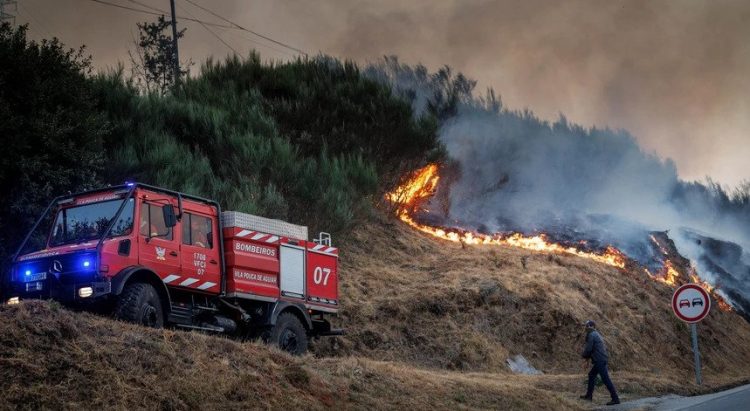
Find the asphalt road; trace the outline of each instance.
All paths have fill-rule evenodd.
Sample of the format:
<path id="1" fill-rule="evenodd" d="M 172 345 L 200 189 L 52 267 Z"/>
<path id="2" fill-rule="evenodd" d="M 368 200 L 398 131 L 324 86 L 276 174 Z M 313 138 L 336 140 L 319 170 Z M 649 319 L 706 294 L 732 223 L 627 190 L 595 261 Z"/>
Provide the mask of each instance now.
<path id="1" fill-rule="evenodd" d="M 603 410 L 629 411 L 634 410 L 673 411 L 705 411 L 724 410 L 728 411 L 737 410 L 750 410 L 750 384 L 720 392 L 699 396 L 689 397 L 685 397 L 674 395 L 670 395 L 662 397 L 645 398 L 633 401 L 626 402 L 619 405 L 601 408 Z"/>

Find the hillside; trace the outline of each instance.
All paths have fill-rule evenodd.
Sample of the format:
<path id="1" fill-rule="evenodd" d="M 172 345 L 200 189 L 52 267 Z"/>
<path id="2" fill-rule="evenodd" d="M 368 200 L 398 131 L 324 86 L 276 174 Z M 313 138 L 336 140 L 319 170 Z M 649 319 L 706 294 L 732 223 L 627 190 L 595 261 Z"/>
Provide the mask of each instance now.
<path id="1" fill-rule="evenodd" d="M 0 306 L 0 390 L 3 409 L 130 409 L 134 408 L 189 409 L 287 408 L 298 409 L 391 409 L 395 408 L 434 409 L 508 408 L 547 409 L 574 408 L 575 404 L 541 388 L 526 389 L 499 376 L 476 375 L 424 370 L 400 364 L 361 358 L 319 359 L 309 357 L 295 358 L 254 343 L 244 343 L 195 333 L 166 330 L 154 330 L 117 322 L 85 313 L 72 313 L 54 304 L 39 302 L 25 302 L 20 306 Z"/>
<path id="2" fill-rule="evenodd" d="M 694 381 L 689 328 L 674 316 L 669 305 L 673 288 L 652 280 L 640 270 L 631 272 L 571 256 L 542 254 L 507 247 L 485 246 L 466 246 L 437 240 L 414 232 L 403 224 L 384 218 L 356 229 L 343 239 L 341 292 L 343 301 L 341 324 L 351 332 L 347 336 L 318 345 L 319 352 L 329 355 L 353 355 L 407 363 L 418 367 L 509 374 L 505 359 L 521 353 L 537 368 L 548 374 L 567 375 L 581 373 L 582 365 L 578 355 L 583 337 L 582 323 L 587 319 L 595 319 L 610 346 L 612 367 L 618 380 L 633 378 L 632 383 L 620 383 L 624 392 L 640 393 L 652 389 L 635 381 L 647 379 L 670 385 Z M 699 324 L 699 342 L 703 358 L 704 382 L 710 387 L 750 377 L 750 324 L 734 312 L 724 312 L 714 307 L 708 318 Z"/>
<path id="3" fill-rule="evenodd" d="M 147 329 L 84 313 L 73 313 L 53 303 L 33 302 L 0 308 L 0 388 L 6 408 L 108 408 L 155 407 L 169 409 L 251 408 L 293 408 L 534 409 L 579 409 L 588 405 L 577 400 L 584 381 L 582 364 L 577 355 L 582 337 L 580 323 L 587 318 L 597 319 L 611 347 L 614 376 L 624 399 L 668 392 L 697 393 L 740 381 L 750 376 L 750 326 L 736 314 L 715 311 L 699 326 L 704 360 L 704 388 L 693 385 L 688 327 L 676 320 L 666 305 L 672 290 L 643 277 L 573 257 L 540 254 L 508 248 L 466 248 L 425 237 L 383 216 L 336 240 L 342 246 L 341 291 L 344 307 L 339 321 L 350 333 L 344 337 L 318 340 L 314 354 L 296 359 L 261 345 L 184 331 Z M 545 375 L 525 376 L 510 374 L 505 359 L 520 353 Z M 605 394 L 598 391 L 594 400 L 604 400 Z"/>

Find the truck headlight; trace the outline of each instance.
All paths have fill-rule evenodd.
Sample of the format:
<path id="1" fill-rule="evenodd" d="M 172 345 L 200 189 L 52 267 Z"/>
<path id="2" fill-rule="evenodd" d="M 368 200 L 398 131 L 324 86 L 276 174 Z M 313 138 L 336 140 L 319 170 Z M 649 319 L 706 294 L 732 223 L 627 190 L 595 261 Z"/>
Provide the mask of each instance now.
<path id="1" fill-rule="evenodd" d="M 11 298 L 7 300 L 7 304 L 10 305 L 15 305 L 20 303 L 20 301 L 19 297 L 15 296 L 17 297 L 11 297 Z"/>
<path id="2" fill-rule="evenodd" d="M 93 291 L 92 287 L 83 287 L 79 289 L 78 292 L 79 297 L 83 298 L 87 298 L 93 295 Z"/>

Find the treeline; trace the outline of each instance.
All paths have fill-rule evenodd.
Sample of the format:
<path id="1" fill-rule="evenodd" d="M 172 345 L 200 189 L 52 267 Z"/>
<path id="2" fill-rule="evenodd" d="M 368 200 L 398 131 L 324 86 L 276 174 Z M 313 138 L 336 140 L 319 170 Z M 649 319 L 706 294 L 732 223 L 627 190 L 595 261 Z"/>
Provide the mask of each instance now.
<path id="1" fill-rule="evenodd" d="M 27 40 L 25 27 L 13 28 L 6 24 L 0 26 L 0 135 L 5 152 L 0 177 L 0 255 L 9 255 L 50 199 L 58 194 L 135 180 L 220 200 L 224 208 L 289 220 L 327 231 L 343 230 L 368 211 L 382 188 L 382 182 L 429 158 L 434 160 L 443 154 L 437 139 L 438 119 L 433 114 L 415 115 L 410 102 L 393 92 L 390 86 L 366 77 L 355 64 L 323 56 L 284 63 L 263 63 L 257 54 L 206 63 L 197 77 L 186 79 L 166 95 L 142 93 L 121 71 L 92 75 L 91 62 L 82 51 L 68 50 L 57 40 L 37 42 Z"/>

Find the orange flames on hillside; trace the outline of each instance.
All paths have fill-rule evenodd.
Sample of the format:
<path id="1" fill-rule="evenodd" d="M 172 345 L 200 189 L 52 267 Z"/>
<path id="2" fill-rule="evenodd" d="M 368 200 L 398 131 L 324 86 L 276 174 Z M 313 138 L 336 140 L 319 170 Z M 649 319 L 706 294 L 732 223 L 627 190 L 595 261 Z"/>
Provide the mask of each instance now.
<path id="1" fill-rule="evenodd" d="M 653 274 L 647 269 L 644 271 L 654 280 L 666 284 L 673 287 L 677 287 L 689 282 L 695 283 L 703 288 L 709 293 L 711 294 L 720 310 L 727 312 L 732 310 L 731 305 L 720 295 L 718 293 L 715 287 L 703 280 L 698 276 L 693 268 L 690 269 L 690 275 L 683 277 L 670 260 L 666 260 L 663 268 L 658 274 Z"/>
<path id="2" fill-rule="evenodd" d="M 571 246 L 566 246 L 548 241 L 547 237 L 543 234 L 528 236 L 519 233 L 490 235 L 455 229 L 434 227 L 418 223 L 411 215 L 421 205 L 423 201 L 431 197 L 434 193 L 440 178 L 437 164 L 431 164 L 414 172 L 410 179 L 390 193 L 385 198 L 397 207 L 396 214 L 403 222 L 420 231 L 445 240 L 472 245 L 503 245 L 521 248 L 534 251 L 574 255 L 621 268 L 625 267 L 626 258 L 620 251 L 613 247 L 607 247 L 603 253 L 588 252 Z"/>
<path id="3" fill-rule="evenodd" d="M 558 254 L 568 254 L 595 261 L 619 268 L 624 268 L 628 259 L 622 252 L 613 246 L 609 246 L 602 252 L 598 253 L 583 250 L 573 246 L 567 246 L 552 242 L 543 234 L 527 236 L 520 233 L 488 235 L 455 228 L 443 228 L 426 225 L 416 221 L 413 214 L 419 211 L 429 212 L 420 208 L 423 203 L 434 195 L 440 179 L 438 164 L 429 164 L 413 173 L 407 181 L 385 196 L 388 201 L 395 206 L 395 212 L 399 219 L 413 228 L 444 240 L 471 245 L 501 245 L 521 248 L 528 250 Z M 671 261 L 667 259 L 661 272 L 655 275 L 645 269 L 646 273 L 653 279 L 673 287 L 686 282 Z M 721 296 L 717 294 L 712 286 L 699 278 L 694 271 L 690 275 L 690 279 L 703 287 L 713 295 L 720 309 L 730 311 L 731 307 Z M 669 253 L 652 236 L 652 239 L 666 257 Z"/>
<path id="4" fill-rule="evenodd" d="M 666 259 L 663 267 L 660 273 L 653 274 L 647 269 L 644 271 L 653 279 L 673 287 L 679 286 L 687 283 L 687 277 L 694 283 L 699 285 L 712 295 L 716 301 L 719 308 L 723 311 L 732 311 L 731 305 L 720 295 L 716 292 L 715 287 L 700 278 L 692 267 L 688 276 L 683 278 L 678 270 L 674 266 L 671 260 Z M 656 237 L 652 235 L 651 240 L 659 249 L 665 258 L 669 257 L 669 252 L 664 246 Z"/>

